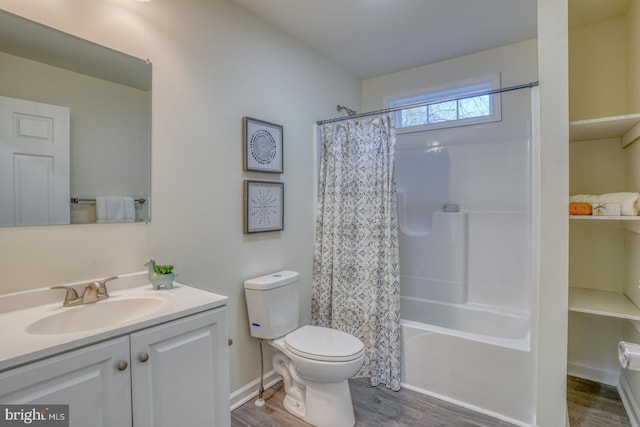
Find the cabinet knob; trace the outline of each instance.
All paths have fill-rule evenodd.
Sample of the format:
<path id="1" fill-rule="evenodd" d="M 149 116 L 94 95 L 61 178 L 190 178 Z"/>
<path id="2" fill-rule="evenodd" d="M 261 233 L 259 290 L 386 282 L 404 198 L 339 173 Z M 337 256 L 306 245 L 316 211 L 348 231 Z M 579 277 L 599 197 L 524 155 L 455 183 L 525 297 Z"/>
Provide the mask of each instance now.
<path id="1" fill-rule="evenodd" d="M 139 361 L 143 363 L 147 362 L 149 358 L 149 354 L 145 352 L 146 353 L 141 353 L 138 357 Z"/>
<path id="2" fill-rule="evenodd" d="M 127 369 L 128 365 L 127 361 L 123 361 L 125 360 L 118 362 L 117 367 L 117 368 L 119 371 L 123 371 Z"/>

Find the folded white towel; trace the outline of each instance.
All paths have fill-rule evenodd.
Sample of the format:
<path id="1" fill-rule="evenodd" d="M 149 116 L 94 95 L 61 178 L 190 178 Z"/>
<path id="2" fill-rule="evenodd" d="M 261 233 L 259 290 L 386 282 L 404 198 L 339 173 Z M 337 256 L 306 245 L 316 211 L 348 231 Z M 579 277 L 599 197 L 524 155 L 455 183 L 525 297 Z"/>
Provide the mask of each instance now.
<path id="1" fill-rule="evenodd" d="M 630 192 L 620 192 L 618 193 L 608 193 L 600 195 L 580 195 L 570 196 L 570 202 L 604 203 L 610 203 L 619 204 L 621 207 L 621 215 L 626 216 L 634 216 L 638 215 L 640 199 L 640 193 Z"/>
<path id="2" fill-rule="evenodd" d="M 102 197 L 96 197 L 96 223 L 110 223 L 133 222 L 135 221 L 135 213 L 134 198 L 127 196 L 106 196 Z"/>
<path id="3" fill-rule="evenodd" d="M 106 223 L 107 221 L 106 198 L 107 197 L 96 197 L 96 222 L 99 223 Z"/>
<path id="4" fill-rule="evenodd" d="M 135 222 L 135 202 L 133 198 L 134 197 L 124 196 L 124 222 Z"/>

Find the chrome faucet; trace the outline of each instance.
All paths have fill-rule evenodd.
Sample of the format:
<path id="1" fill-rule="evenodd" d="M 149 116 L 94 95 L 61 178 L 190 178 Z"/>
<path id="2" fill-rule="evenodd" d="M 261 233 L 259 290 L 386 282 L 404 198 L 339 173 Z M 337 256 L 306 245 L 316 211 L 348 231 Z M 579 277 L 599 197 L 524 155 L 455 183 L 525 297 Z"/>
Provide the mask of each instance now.
<path id="1" fill-rule="evenodd" d="M 75 288 L 68 286 L 54 286 L 50 289 L 65 289 L 66 293 L 63 305 L 65 307 L 77 306 L 78 305 L 93 303 L 109 298 L 106 282 L 116 279 L 119 276 L 114 276 L 98 281 L 93 281 L 85 285 L 82 296 L 79 296 Z"/>

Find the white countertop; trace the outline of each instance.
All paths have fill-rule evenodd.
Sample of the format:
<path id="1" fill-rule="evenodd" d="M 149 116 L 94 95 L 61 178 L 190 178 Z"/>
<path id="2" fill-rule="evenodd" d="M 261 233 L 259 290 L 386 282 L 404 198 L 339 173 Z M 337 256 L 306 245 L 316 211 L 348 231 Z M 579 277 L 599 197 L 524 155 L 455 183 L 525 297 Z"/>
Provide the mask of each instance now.
<path id="1" fill-rule="evenodd" d="M 186 316 L 226 305 L 228 298 L 224 296 L 183 285 L 176 282 L 173 289 L 154 290 L 148 280 L 146 271 L 118 276 L 116 280 L 106 283 L 111 298 L 91 304 L 72 307 L 62 307 L 65 290 L 51 290 L 50 287 L 21 292 L 0 295 L 0 372 L 5 370 L 46 357 L 97 342 L 102 341 Z M 67 310 L 89 309 L 94 304 L 108 303 L 121 299 L 142 298 L 162 299 L 161 307 L 152 313 L 127 319 L 124 312 L 122 318 L 115 318 L 113 324 L 105 327 L 69 333 L 45 334 L 37 334 L 29 332 L 31 325 L 40 320 Z M 68 284 L 64 285 L 81 285 L 94 279 Z"/>

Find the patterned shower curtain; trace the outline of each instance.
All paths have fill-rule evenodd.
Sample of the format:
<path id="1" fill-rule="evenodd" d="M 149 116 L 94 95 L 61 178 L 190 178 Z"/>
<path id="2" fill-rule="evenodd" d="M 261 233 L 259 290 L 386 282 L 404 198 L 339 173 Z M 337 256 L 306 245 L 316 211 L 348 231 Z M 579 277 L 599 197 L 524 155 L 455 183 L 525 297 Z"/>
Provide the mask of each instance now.
<path id="1" fill-rule="evenodd" d="M 395 391 L 400 389 L 400 348 L 399 275 L 397 203 L 395 176 L 395 132 L 390 114 L 372 118 L 354 119 L 321 126 L 322 149 L 314 257 L 312 300 L 312 324 L 338 329 L 358 337 L 365 343 L 364 365 L 356 376 L 369 377 L 372 385 L 384 384 Z"/>

